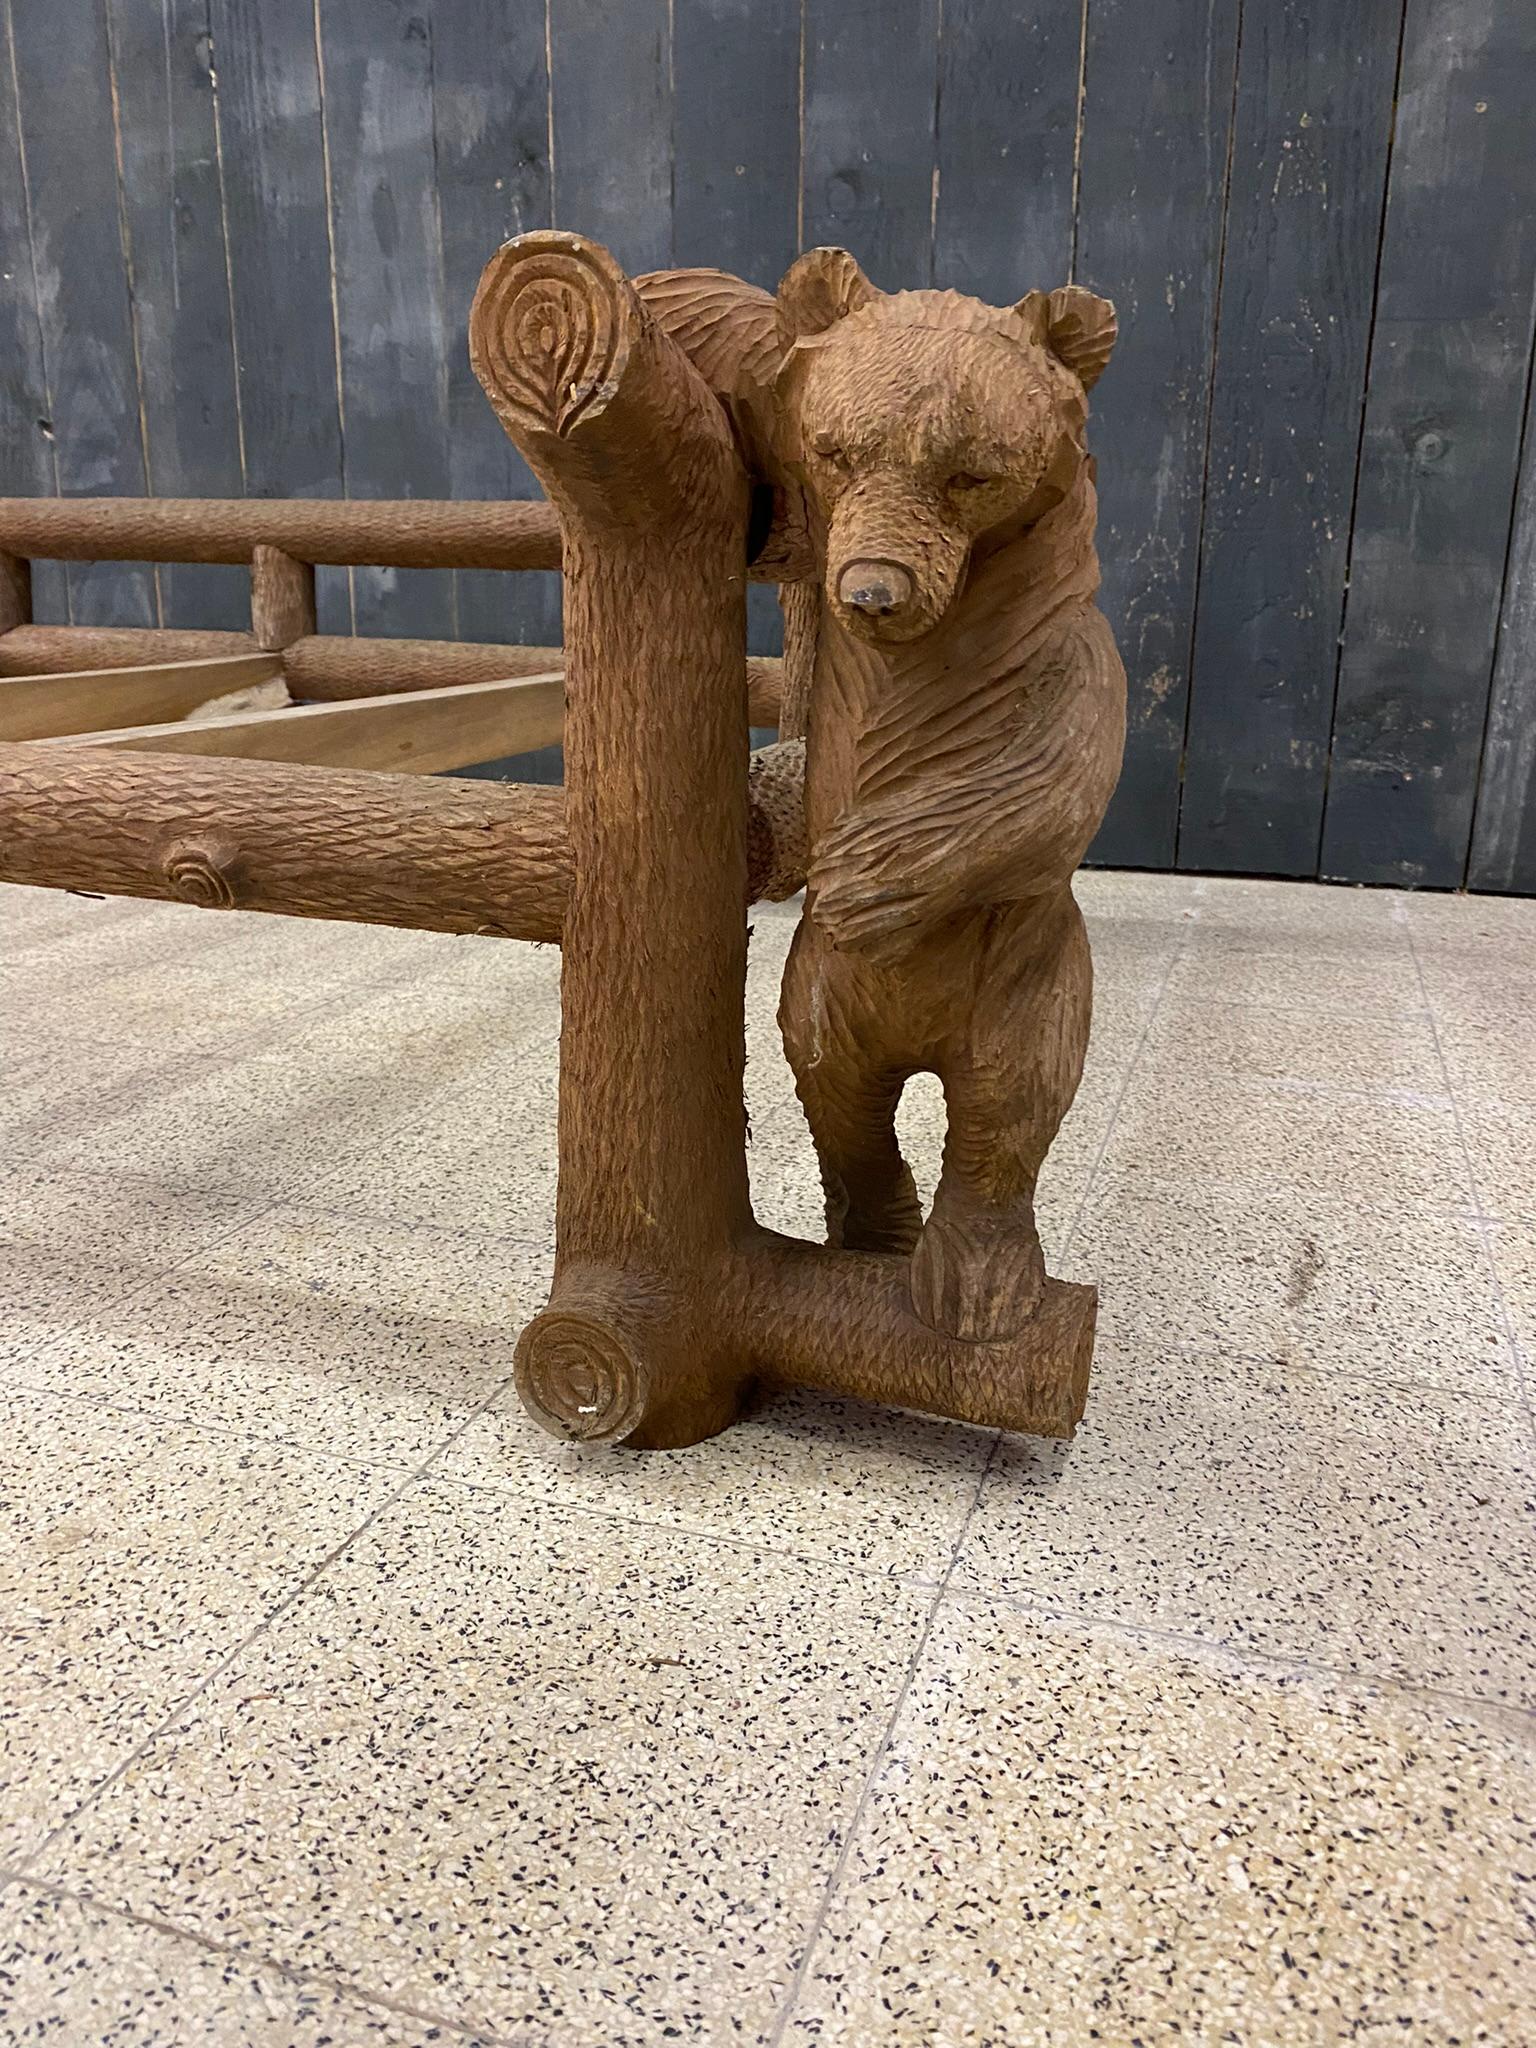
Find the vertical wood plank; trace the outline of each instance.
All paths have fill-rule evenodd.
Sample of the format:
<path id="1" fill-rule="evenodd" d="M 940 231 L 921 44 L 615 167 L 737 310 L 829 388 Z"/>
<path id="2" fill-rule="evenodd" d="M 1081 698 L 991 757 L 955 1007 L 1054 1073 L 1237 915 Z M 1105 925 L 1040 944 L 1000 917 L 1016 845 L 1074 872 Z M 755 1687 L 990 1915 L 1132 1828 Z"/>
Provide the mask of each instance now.
<path id="1" fill-rule="evenodd" d="M 1536 894 L 1536 373 L 1528 378 L 1522 469 L 1504 589 L 1468 881 L 1472 889 Z"/>
<path id="2" fill-rule="evenodd" d="M 1278 0 L 1243 14 L 1178 864 L 1186 868 L 1311 875 L 1316 869 L 1376 257 L 1383 202 L 1402 0 Z"/>
<path id="3" fill-rule="evenodd" d="M 257 496 L 340 496 L 342 491 L 342 442 L 326 171 L 313 0 L 211 0 L 231 293 L 248 491 Z M 321 630 L 350 630 L 344 571 L 320 577 Z"/>
<path id="4" fill-rule="evenodd" d="M 1120 316 L 1120 340 L 1110 368 L 1093 394 L 1090 442 L 1104 453 L 1099 478 L 1103 604 L 1116 632 L 1130 682 L 1126 755 L 1121 782 L 1089 858 L 1115 864 L 1167 868 L 1174 862 L 1193 632 L 1223 215 L 1237 40 L 1237 11 L 1225 0 L 1093 0 L 1088 19 L 1077 236 L 1077 280 L 1113 298 Z"/>
<path id="5" fill-rule="evenodd" d="M 467 315 L 483 266 L 504 240 L 550 223 L 549 105 L 543 5 L 506 9 L 501 0 L 438 0 L 432 19 L 433 92 L 446 337 L 449 487 L 454 498 L 502 500 L 540 496 L 533 479 L 494 415 L 468 362 Z M 562 639 L 559 575 L 461 571 L 455 577 L 460 638 L 551 645 Z"/>
<path id="6" fill-rule="evenodd" d="M 800 0 L 675 0 L 673 47 L 675 155 L 673 260 L 680 266 L 717 266 L 773 290 L 797 254 L 799 115 Z"/>
<path id="7" fill-rule="evenodd" d="M 939 0 L 805 0 L 804 152 L 802 241 L 807 247 L 831 243 L 849 248 L 877 285 L 887 290 L 928 286 L 932 275 Z"/>
<path id="8" fill-rule="evenodd" d="M 208 0 L 107 0 L 119 110 L 124 209 L 131 257 L 150 491 L 167 496 L 239 496 L 244 488 L 212 80 L 212 44 Z M 240 628 L 246 624 L 247 594 L 244 571 L 218 565 L 163 565 L 159 577 L 164 624 L 181 627 Z"/>
<path id="9" fill-rule="evenodd" d="M 133 328 L 120 213 L 112 78 L 104 12 L 98 0 L 60 0 L 54 6 L 12 5 L 11 21 L 20 127 L 24 147 L 44 356 L 52 402 L 52 432 L 60 489 L 72 493 L 142 495 L 146 488 Z M 137 564 L 72 564 L 67 574 L 71 615 L 76 622 L 150 626 L 158 620 L 153 574 Z"/>
<path id="10" fill-rule="evenodd" d="M 1372 882 L 1460 886 L 1466 869 L 1515 486 L 1536 277 L 1536 149 L 1529 96 L 1536 73 L 1536 10 L 1492 0 L 1409 0 L 1378 295 L 1321 865 L 1322 874 Z"/>
<path id="11" fill-rule="evenodd" d="M 674 260 L 678 265 L 724 268 L 771 291 L 799 253 L 797 244 L 799 129 L 800 0 L 675 0 L 673 54 L 675 147 Z M 782 650 L 782 627 L 776 591 L 754 584 L 748 590 L 748 645 L 754 653 L 773 654 Z"/>
<path id="12" fill-rule="evenodd" d="M 629 274 L 665 267 L 672 262 L 672 100 L 670 80 L 670 8 L 667 0 L 549 0 L 555 224 L 584 234 L 607 246 Z"/>
<path id="13" fill-rule="evenodd" d="M 13 64 L 9 0 L 0 5 L 0 491 L 7 495 L 49 495 L 58 490 L 49 392 L 42 343 Z M 63 565 L 37 562 L 31 576 L 33 616 L 43 623 L 64 623 L 69 612 Z"/>
<path id="14" fill-rule="evenodd" d="M 1005 307 L 1033 288 L 1049 289 L 1069 279 L 1072 266 L 1074 185 L 1084 18 L 1092 18 L 1087 0 L 1041 9 L 1014 8 L 991 0 L 945 0 L 939 41 L 934 232 L 934 282 Z"/>
<path id="15" fill-rule="evenodd" d="M 443 278 L 434 150 L 431 29 L 424 0 L 327 0 L 316 16 L 335 270 L 335 305 L 340 362 L 344 486 L 350 497 L 446 497 L 450 489 Z M 361 633 L 453 637 L 455 630 L 452 577 L 442 571 L 357 568 L 352 576 L 354 628 Z"/>

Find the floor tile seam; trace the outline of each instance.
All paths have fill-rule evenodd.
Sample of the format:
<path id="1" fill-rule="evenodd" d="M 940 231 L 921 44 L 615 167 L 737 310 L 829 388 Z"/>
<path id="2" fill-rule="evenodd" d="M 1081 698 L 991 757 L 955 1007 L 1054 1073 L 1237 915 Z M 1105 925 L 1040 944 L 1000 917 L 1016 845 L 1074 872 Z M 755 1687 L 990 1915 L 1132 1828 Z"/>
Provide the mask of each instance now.
<path id="1" fill-rule="evenodd" d="M 1200 915 L 1197 898 L 1192 894 L 1190 911 L 1183 942 L 1169 956 L 1159 977 L 1144 1021 L 1120 1080 L 1100 1141 L 1089 1163 L 1070 1221 L 1065 1230 L 1057 1256 L 1064 1261 L 1070 1253 L 1078 1228 L 1094 1190 L 1128 1095 L 1146 1052 L 1151 1033 L 1161 1011 L 1178 964 L 1188 951 L 1189 935 Z"/>
<path id="2" fill-rule="evenodd" d="M 258 1948 L 220 1940 L 168 1916 L 116 1904 L 93 1893 L 14 1869 L 0 1869 L 0 1890 L 12 1885 L 16 1892 L 71 1904 L 118 1923 L 167 1937 L 215 1957 L 240 1965 L 249 1975 L 272 1975 L 300 1990 L 323 1988 L 384 2014 L 440 2027 L 472 2048 L 512 2048 L 508 2038 L 464 2023 L 437 2012 L 401 2001 L 348 1978 L 286 1962 Z"/>
<path id="3" fill-rule="evenodd" d="M 156 1274 L 165 1277 L 202 1252 L 213 1249 L 272 1213 L 273 1209 L 290 1209 L 340 1222 L 364 1221 L 446 1242 L 475 1242 L 489 1248 L 510 1247 L 553 1255 L 553 1242 L 547 1237 L 443 1224 L 352 1207 L 336 1208 L 298 1195 L 265 1195 L 225 1231 L 168 1265 L 156 1268 Z M 40 1177 L 49 1182 L 60 1179 L 83 1183 L 128 1182 L 177 1200 L 200 1197 L 233 1203 L 245 1199 L 224 1188 L 190 1183 L 175 1185 L 154 1174 L 39 1163 Z M 28 1238 L 8 1239 L 0 1232 L 0 1244 L 39 1244 L 40 1240 Z"/>
<path id="4" fill-rule="evenodd" d="M 303 999 L 264 1021 L 243 1026 L 238 1044 L 199 1046 L 195 1038 L 188 1053 L 177 1060 L 169 1088 L 161 1085 L 168 1076 L 160 1074 L 153 1090 L 163 1101 L 182 1093 L 185 1088 L 269 1055 L 291 1018 L 342 1006 L 359 993 L 354 988 Z M 143 1075 L 110 1086 L 92 1098 L 96 1132 L 114 1119 L 125 1098 L 136 1098 L 134 1106 L 143 1102 L 148 1087 Z M 72 1048 L 104 1047 L 112 1042 L 109 1037 L 78 1038 L 71 1036 L 64 1041 Z M 67 1164 L 71 1154 L 56 1162 L 30 1151 L 27 1155 L 40 1165 Z M 38 1063 L 45 1073 L 53 1063 L 45 1058 Z"/>
<path id="5" fill-rule="evenodd" d="M 172 1199 L 204 1198 L 248 1204 L 245 1214 L 179 1256 L 96 1302 L 94 1308 L 117 1310 L 129 1306 L 171 1280 L 192 1262 L 219 1248 L 281 1209 L 333 1217 L 338 1221 L 362 1220 L 349 1212 L 328 1210 L 281 1192 L 267 1191 L 263 1199 L 240 1195 L 231 1188 L 201 1187 L 191 1182 L 177 1185 L 158 1177 L 65 1165 L 54 1166 L 38 1161 L 45 1183 L 57 1177 L 77 1181 L 129 1181 L 138 1186 L 152 1187 Z M 471 1231 L 453 1232 L 431 1224 L 401 1224 L 390 1219 L 368 1217 L 372 1221 L 389 1222 L 391 1227 L 421 1232 L 440 1241 L 484 1238 L 486 1244 L 511 1244 L 520 1248 L 539 1249 L 537 1241 L 512 1237 L 495 1238 Z M 24 1365 L 52 1341 L 45 1333 L 18 1353 L 14 1362 Z"/>
<path id="6" fill-rule="evenodd" d="M 1140 1622 L 1025 1593 L 1012 1593 L 979 1582 L 944 1587 L 940 1600 L 952 1604 L 974 1603 L 1033 1619 L 1065 1624 L 1087 1635 L 1097 1634 L 1181 1654 L 1212 1653 L 1238 1674 L 1279 1679 L 1289 1676 L 1325 1683 L 1346 1694 L 1354 1693 L 1398 1697 L 1415 1702 L 1426 1701 L 1463 1711 L 1485 1724 L 1529 1738 L 1536 1746 L 1536 1700 L 1528 1705 L 1449 1687 L 1418 1682 L 1392 1674 L 1295 1655 L 1267 1652 L 1198 1630 Z"/>
<path id="7" fill-rule="evenodd" d="M 287 1432 L 260 1430 L 211 1421 L 176 1405 L 144 1406 L 77 1388 L 51 1385 L 34 1380 L 14 1379 L 4 1383 L 13 1391 L 35 1395 L 63 1406 L 100 1410 L 154 1427 L 182 1429 L 252 1449 L 294 1452 L 344 1469 L 414 1477 L 419 1466 L 340 1450 L 325 1442 Z M 511 1390 L 513 1379 L 510 1369 L 498 1379 L 489 1397 L 492 1402 Z M 446 1449 L 459 1425 L 455 1423 L 432 1448 L 431 1457 Z M 483 1412 L 485 1403 L 477 1404 L 473 1419 Z M 150 1445 L 145 1458 L 154 1457 L 157 1446 Z"/>
<path id="8" fill-rule="evenodd" d="M 1002 1431 L 995 1431 L 971 1500 L 957 1532 L 946 1570 L 936 1586 L 890 1712 L 851 1813 L 837 1855 L 813 1915 L 776 2018 L 763 2036 L 763 2048 L 781 2048 L 805 1993 L 815 1954 L 852 1859 L 865 1819 L 872 1804 L 905 1707 L 926 1654 L 933 1630 L 966 1544 L 1002 1440 Z"/>
<path id="9" fill-rule="evenodd" d="M 1496 1223 L 1525 1220 L 1485 1212 L 1478 1203 L 1435 1203 L 1413 1198 L 1365 1200 L 1271 1176 L 1257 1176 L 1237 1181 L 1218 1178 L 1203 1180 L 1194 1192 L 1221 1195 L 1239 1194 L 1314 1208 L 1320 1200 L 1330 1209 L 1357 1215 L 1385 1214 L 1424 1220 Z M 1187 1180 L 1171 1178 L 1152 1169 L 1116 1168 L 1098 1183 L 1099 1194 L 1122 1190 L 1140 1199 L 1187 1196 L 1191 1190 Z M 1536 1222 L 1536 1207 L 1530 1219 Z"/>
<path id="10" fill-rule="evenodd" d="M 662 1535 L 745 1552 L 765 1560 L 784 1559 L 820 1570 L 837 1572 L 867 1584 L 919 1592 L 935 1592 L 944 1582 L 943 1568 L 925 1572 L 920 1565 L 904 1570 L 891 1570 L 773 1540 L 639 1512 L 558 1497 L 512 1481 L 476 1479 L 446 1470 L 426 1470 L 418 1476 L 424 1483 L 446 1485 L 471 1494 L 517 1500 L 525 1505 L 582 1520 L 650 1531 Z M 433 1453 L 434 1460 L 451 1454 L 452 1442 L 442 1443 Z M 497 1397 L 508 1392 L 510 1380 Z"/>
<path id="11" fill-rule="evenodd" d="M 1438 1019 L 1431 1008 L 1430 1028 L 1451 1101 L 1453 1117 L 1462 1154 L 1464 1170 L 1480 1219 L 1476 1225 L 1488 1274 L 1495 1294 L 1512 1363 L 1516 1373 L 1532 1444 L 1536 1447 L 1536 1412 L 1533 1408 L 1531 1381 L 1519 1332 L 1510 1309 L 1489 1228 L 1478 1163 L 1469 1138 L 1459 1096 L 1446 1059 Z M 1422 963 L 1410 929 L 1410 945 L 1428 1004 L 1428 990 L 1424 982 Z"/>
<path id="12" fill-rule="evenodd" d="M 51 1827 L 13 1869 L 16 1875 L 25 1875 L 82 1816 L 101 1801 L 110 1789 L 150 1751 L 188 1710 L 222 1678 L 273 1625 L 304 1598 L 335 1563 L 414 1487 L 438 1450 L 400 1474 L 398 1483 L 382 1494 L 376 1505 L 300 1577 L 223 1656 L 216 1659 L 198 1682 L 179 1696 L 137 1745 Z M 453 1434 L 463 1435 L 504 1389 L 504 1382 L 471 1411 Z"/>
<path id="13" fill-rule="evenodd" d="M 1288 1358 L 1281 1360 L 1270 1352 L 1220 1344 L 1212 1341 L 1168 1336 L 1160 1341 L 1179 1356 L 1219 1363 L 1235 1361 L 1303 1375 L 1323 1385 L 1338 1381 L 1419 1397 L 1446 1398 L 1480 1408 L 1526 1415 L 1525 1393 L 1516 1375 L 1515 1391 L 1507 1395 L 1427 1380 L 1375 1374 L 1343 1366 L 1326 1366 Z M 1121 1349 L 1141 1348 L 1122 1332 L 1101 1328 L 1098 1337 Z"/>
<path id="14" fill-rule="evenodd" d="M 434 1112 L 440 1110 L 444 1098 L 463 1085 L 462 1081 L 449 1081 L 421 1098 L 397 1120 L 392 1120 L 374 1132 L 368 1143 L 370 1149 L 407 1141 L 419 1131 L 429 1128 L 438 1120 Z M 559 1028 L 557 1021 L 516 1042 L 515 1047 L 501 1043 L 495 1050 L 541 1055 L 558 1046 Z M 323 1194 L 326 1184 L 348 1170 L 354 1161 L 344 1157 L 307 1184 Z"/>
<path id="15" fill-rule="evenodd" d="M 1242 1179 L 1215 1177 L 1200 1180 L 1193 1191 L 1202 1195 L 1249 1197 L 1303 1203 L 1319 1200 L 1366 1215 L 1380 1214 L 1466 1222 L 1522 1222 L 1536 1219 L 1536 1210 L 1528 1220 L 1523 1214 L 1504 1216 L 1485 1214 L 1477 1202 L 1432 1202 L 1418 1198 L 1346 1200 L 1328 1188 L 1313 1187 L 1304 1182 L 1261 1174 Z M 1139 1167 L 1117 1167 L 1097 1185 L 1107 1188 L 1114 1186 L 1178 1196 L 1191 1193 L 1190 1183 Z"/>

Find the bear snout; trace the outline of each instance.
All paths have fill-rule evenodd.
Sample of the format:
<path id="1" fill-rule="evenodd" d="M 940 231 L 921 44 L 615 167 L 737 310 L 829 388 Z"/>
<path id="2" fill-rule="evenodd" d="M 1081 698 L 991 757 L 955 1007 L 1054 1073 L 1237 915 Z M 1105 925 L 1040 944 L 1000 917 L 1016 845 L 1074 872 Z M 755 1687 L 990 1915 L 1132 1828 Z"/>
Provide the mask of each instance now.
<path id="1" fill-rule="evenodd" d="M 913 581 L 907 570 L 897 563 L 879 560 L 854 560 L 843 569 L 838 582 L 838 597 L 841 604 L 872 619 L 889 619 L 905 610 L 913 596 Z"/>

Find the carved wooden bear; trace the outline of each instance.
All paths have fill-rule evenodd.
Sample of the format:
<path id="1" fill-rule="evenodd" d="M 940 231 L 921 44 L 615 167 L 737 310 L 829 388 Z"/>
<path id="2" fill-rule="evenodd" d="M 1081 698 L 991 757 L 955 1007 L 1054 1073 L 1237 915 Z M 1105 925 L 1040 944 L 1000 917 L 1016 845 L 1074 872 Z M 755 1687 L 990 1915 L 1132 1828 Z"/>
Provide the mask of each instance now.
<path id="1" fill-rule="evenodd" d="M 1045 1279 L 1033 1202 L 1039 1169 L 1078 1086 L 1089 1029 L 1092 965 L 1070 880 L 1102 817 L 1120 771 L 1126 682 L 1108 625 L 1096 606 L 1095 489 L 1084 446 L 1085 394 L 1107 363 L 1116 336 L 1113 308 L 1076 286 L 996 309 L 950 291 L 880 293 L 845 251 L 821 249 L 793 265 L 776 299 L 719 277 L 703 333 L 698 289 L 676 277 L 641 281 L 642 292 L 729 402 L 760 473 L 801 484 L 821 585 L 805 739 L 804 806 L 809 848 L 806 906 L 785 971 L 779 1022 L 823 1170 L 830 1243 L 910 1255 L 913 1309 L 934 1328 L 980 1340 L 1010 1335 L 1035 1309 Z M 894 1132 L 901 1087 L 919 1070 L 940 1077 L 949 1117 L 941 1180 L 926 1225 Z"/>

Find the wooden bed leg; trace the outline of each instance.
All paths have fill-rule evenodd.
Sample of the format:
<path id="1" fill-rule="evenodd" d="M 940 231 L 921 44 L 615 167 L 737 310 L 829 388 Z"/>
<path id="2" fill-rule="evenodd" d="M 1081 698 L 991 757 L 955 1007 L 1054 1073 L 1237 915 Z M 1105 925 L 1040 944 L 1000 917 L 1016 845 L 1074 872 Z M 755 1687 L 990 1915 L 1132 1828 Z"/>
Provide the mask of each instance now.
<path id="1" fill-rule="evenodd" d="M 315 566 L 299 560 L 277 548 L 263 543 L 253 547 L 250 580 L 252 634 L 258 649 L 276 652 L 317 631 Z"/>
<path id="2" fill-rule="evenodd" d="M 18 626 L 30 624 L 32 615 L 31 592 L 31 564 L 28 559 L 0 551 L 0 634 L 8 633 Z"/>
<path id="3" fill-rule="evenodd" d="M 496 411 L 560 513 L 566 578 L 566 813 L 574 875 L 564 927 L 556 1276 L 549 1306 L 525 1329 L 516 1351 L 517 1386 L 535 1418 L 564 1437 L 654 1447 L 690 1444 L 723 1428 L 737 1410 L 742 1373 L 717 1297 L 729 1249 L 751 1232 L 743 1111 L 747 743 L 744 611 L 748 483 L 723 410 L 678 347 L 661 332 L 608 252 L 577 236 L 541 231 L 507 244 L 486 267 L 470 318 L 471 359 Z"/>

